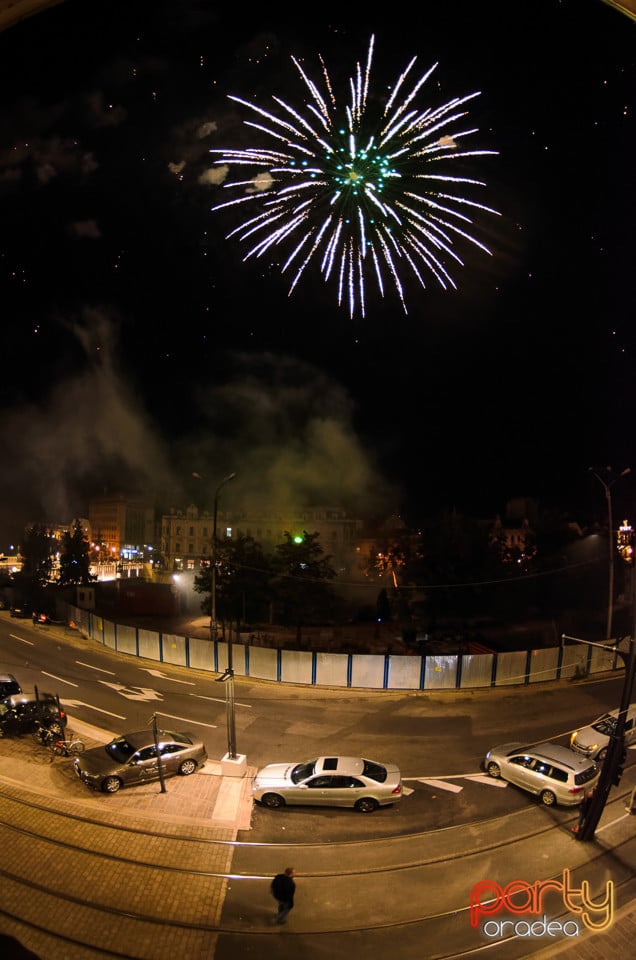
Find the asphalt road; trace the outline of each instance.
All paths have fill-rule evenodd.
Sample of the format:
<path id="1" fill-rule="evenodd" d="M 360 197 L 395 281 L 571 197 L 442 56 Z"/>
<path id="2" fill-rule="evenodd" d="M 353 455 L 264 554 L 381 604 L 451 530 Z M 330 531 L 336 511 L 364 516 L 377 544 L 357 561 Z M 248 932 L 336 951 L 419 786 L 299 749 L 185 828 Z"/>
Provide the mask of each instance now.
<path id="1" fill-rule="evenodd" d="M 255 808 L 250 841 L 305 840 L 309 833 L 325 842 L 425 831 L 522 810 L 536 801 L 512 787 L 504 789 L 480 773 L 484 753 L 495 744 L 517 739 L 530 743 L 550 739 L 566 743 L 571 730 L 619 703 L 621 677 L 480 691 L 400 692 L 308 688 L 237 678 L 235 708 L 237 748 L 255 768 L 275 761 L 302 761 L 318 755 L 339 753 L 398 763 L 406 791 L 401 803 L 366 816 L 343 810 L 298 808 L 273 811 Z M 127 657 L 69 631 L 13 619 L 4 612 L 0 614 L 0 670 L 14 673 L 25 689 L 55 690 L 71 716 L 116 734 L 148 726 L 156 712 L 160 726 L 194 730 L 203 736 L 211 757 L 221 759 L 227 748 L 225 688 L 209 673 Z"/>

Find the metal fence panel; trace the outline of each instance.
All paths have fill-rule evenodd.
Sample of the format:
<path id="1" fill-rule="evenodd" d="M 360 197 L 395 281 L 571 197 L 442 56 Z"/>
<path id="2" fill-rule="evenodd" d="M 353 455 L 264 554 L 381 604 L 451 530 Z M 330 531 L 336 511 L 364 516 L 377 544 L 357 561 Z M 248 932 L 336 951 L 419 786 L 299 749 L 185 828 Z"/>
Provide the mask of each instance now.
<path id="1" fill-rule="evenodd" d="M 461 657 L 461 676 L 460 687 L 466 688 L 489 687 L 491 684 L 493 659 L 493 654 L 466 654 Z"/>
<path id="2" fill-rule="evenodd" d="M 185 637 L 171 634 L 162 634 L 162 658 L 163 662 L 185 666 L 187 665 L 187 642 Z M 142 632 L 140 629 L 139 636 L 140 652 L 142 648 Z"/>
<path id="3" fill-rule="evenodd" d="M 281 682 L 312 684 L 312 676 L 313 656 L 312 651 L 281 650 Z"/>
<path id="4" fill-rule="evenodd" d="M 330 654 L 317 652 L 316 655 L 316 684 L 341 687 L 347 687 L 347 679 L 348 663 L 349 659 L 347 654 Z"/>
<path id="5" fill-rule="evenodd" d="M 116 625 L 109 621 L 103 620 L 103 641 L 104 645 L 116 650 Z"/>
<path id="6" fill-rule="evenodd" d="M 422 657 L 418 657 L 401 655 L 393 655 L 389 656 L 388 688 L 393 689 L 419 689 L 422 669 Z"/>
<path id="7" fill-rule="evenodd" d="M 591 652 L 590 673 L 605 672 L 613 669 L 615 656 L 611 650 L 603 650 L 597 647 L 593 647 Z M 619 657 L 619 664 L 622 664 L 622 660 Z"/>
<path id="8" fill-rule="evenodd" d="M 376 689 L 377 688 L 382 689 L 384 685 L 384 679 L 385 659 L 384 655 L 360 654 L 354 654 L 351 658 L 351 686 L 356 687 Z"/>
<path id="9" fill-rule="evenodd" d="M 586 645 L 574 644 L 576 645 L 566 645 L 563 649 L 562 663 L 560 676 L 563 680 L 577 675 L 582 676 L 587 675 L 588 648 Z"/>
<path id="10" fill-rule="evenodd" d="M 249 675 L 252 677 L 269 680 L 277 680 L 278 653 L 276 649 L 261 647 L 251 647 L 249 653 Z"/>
<path id="11" fill-rule="evenodd" d="M 458 655 L 430 655 L 426 657 L 425 680 L 424 689 L 453 689 L 456 687 Z"/>
<path id="12" fill-rule="evenodd" d="M 511 685 L 517 685 L 525 683 L 527 651 L 510 651 L 497 654 L 496 671 L 496 686 Z"/>
<path id="13" fill-rule="evenodd" d="M 190 667 L 211 672 L 215 670 L 214 655 L 214 645 L 211 641 L 195 638 L 188 638 Z"/>
<path id="14" fill-rule="evenodd" d="M 532 651 L 530 662 L 530 671 L 529 682 L 541 682 L 553 680 L 557 678 L 559 655 L 559 648 L 552 647 Z"/>
<path id="15" fill-rule="evenodd" d="M 116 629 L 116 650 L 120 652 L 132 655 L 137 655 L 137 628 L 127 625 L 118 625 Z"/>

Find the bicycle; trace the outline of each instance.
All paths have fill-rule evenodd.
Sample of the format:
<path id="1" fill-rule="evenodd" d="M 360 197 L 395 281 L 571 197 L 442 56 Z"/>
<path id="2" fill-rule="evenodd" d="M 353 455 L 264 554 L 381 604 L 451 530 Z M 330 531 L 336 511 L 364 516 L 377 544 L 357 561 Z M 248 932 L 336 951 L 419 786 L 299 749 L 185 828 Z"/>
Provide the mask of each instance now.
<path id="1" fill-rule="evenodd" d="M 37 745 L 44 746 L 51 746 L 54 741 L 64 737 L 64 733 L 63 728 L 58 724 L 54 723 L 49 726 L 39 726 L 32 731 L 32 739 Z"/>
<path id="2" fill-rule="evenodd" d="M 51 750 L 54 756 L 75 756 L 83 752 L 85 748 L 85 742 L 75 736 L 74 738 L 65 740 L 63 739 L 55 739 L 51 744 Z"/>

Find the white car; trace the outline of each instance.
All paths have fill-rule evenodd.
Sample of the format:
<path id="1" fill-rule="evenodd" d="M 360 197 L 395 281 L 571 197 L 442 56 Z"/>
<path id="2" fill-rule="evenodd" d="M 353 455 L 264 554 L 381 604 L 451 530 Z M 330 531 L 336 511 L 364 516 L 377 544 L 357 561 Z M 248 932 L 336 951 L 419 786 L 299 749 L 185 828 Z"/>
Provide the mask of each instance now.
<path id="1" fill-rule="evenodd" d="M 494 748 L 485 755 L 484 768 L 491 777 L 504 779 L 529 792 L 539 796 L 541 803 L 548 807 L 557 804 L 567 806 L 579 805 L 586 792 L 594 787 L 600 772 L 598 766 L 592 759 L 578 756 L 566 747 L 548 742 L 534 746 L 525 746 L 520 743 L 508 743 Z"/>
<path id="2" fill-rule="evenodd" d="M 271 764 L 258 771 L 252 789 L 254 799 L 270 809 L 278 808 L 290 804 L 351 807 L 360 812 L 371 812 L 381 806 L 391 805 L 401 799 L 402 791 L 400 770 L 394 764 L 384 764 L 362 758 L 342 757 L 320 757 L 303 763 L 281 763 Z"/>
<path id="3" fill-rule="evenodd" d="M 570 739 L 570 746 L 576 753 L 601 761 L 605 759 L 610 738 L 616 728 L 619 710 L 617 709 L 601 716 L 591 724 L 573 732 Z M 636 742 L 636 704 L 631 704 L 628 708 L 624 736 L 626 746 Z"/>

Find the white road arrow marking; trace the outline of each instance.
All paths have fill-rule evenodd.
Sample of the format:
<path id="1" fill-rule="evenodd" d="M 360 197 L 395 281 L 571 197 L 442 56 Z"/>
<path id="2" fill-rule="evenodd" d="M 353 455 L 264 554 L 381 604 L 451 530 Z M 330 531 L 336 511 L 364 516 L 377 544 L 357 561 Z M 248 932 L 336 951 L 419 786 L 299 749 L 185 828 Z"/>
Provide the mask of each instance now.
<path id="1" fill-rule="evenodd" d="M 128 719 L 125 717 L 111 712 L 77 700 L 69 700 L 64 698 L 64 707 L 84 707 L 115 718 L 123 720 Z"/>
<path id="2" fill-rule="evenodd" d="M 402 793 L 404 796 L 408 796 L 414 793 L 415 792 L 413 788 L 405 787 L 407 786 L 402 785 Z"/>
<path id="3" fill-rule="evenodd" d="M 158 670 L 149 668 L 140 668 L 147 672 L 153 676 L 161 679 L 170 680 L 176 683 L 180 683 L 193 686 L 196 685 L 194 682 L 181 680 L 169 676 Z"/>
<path id="4" fill-rule="evenodd" d="M 151 688 L 135 687 L 99 680 L 98 682 L 109 687 L 127 699 L 138 701 L 144 701 L 163 700 L 163 695 L 159 693 Z"/>

